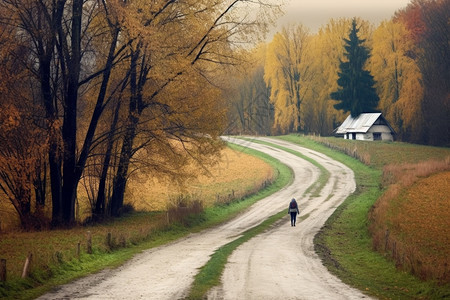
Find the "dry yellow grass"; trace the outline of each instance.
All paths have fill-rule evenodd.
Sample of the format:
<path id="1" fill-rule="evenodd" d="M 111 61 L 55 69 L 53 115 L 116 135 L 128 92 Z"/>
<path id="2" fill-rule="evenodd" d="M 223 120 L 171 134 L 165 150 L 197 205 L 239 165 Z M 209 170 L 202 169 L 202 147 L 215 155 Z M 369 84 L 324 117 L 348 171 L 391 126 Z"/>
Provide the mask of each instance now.
<path id="1" fill-rule="evenodd" d="M 220 162 L 210 169 L 210 175 L 200 175 L 197 179 L 187 181 L 184 187 L 178 187 L 173 183 L 166 180 L 160 180 L 156 177 L 148 177 L 143 179 L 131 178 L 129 182 L 129 187 L 126 197 L 126 202 L 131 203 L 136 209 L 154 211 L 166 209 L 168 204 L 181 194 L 185 195 L 189 195 L 196 199 L 202 201 L 206 207 L 214 204 L 218 197 L 227 197 L 231 194 L 243 194 L 248 191 L 260 186 L 264 181 L 273 179 L 274 174 L 271 166 L 260 159 L 241 152 L 236 151 L 229 148 L 222 149 Z"/>
<path id="2" fill-rule="evenodd" d="M 221 158 L 215 166 L 209 169 L 210 175 L 200 175 L 197 179 L 186 182 L 184 187 L 178 187 L 176 183 L 165 180 L 158 180 L 158 175 L 153 177 L 142 175 L 132 176 L 129 180 L 125 197 L 125 202 L 131 204 L 136 210 L 155 211 L 166 210 L 169 203 L 175 199 L 181 194 L 185 195 L 189 195 L 196 200 L 202 201 L 205 207 L 214 204 L 218 197 L 227 197 L 235 192 L 235 196 L 244 195 L 258 187 L 267 180 L 272 180 L 274 176 L 271 166 L 262 160 L 253 156 L 228 148 L 224 148 L 221 154 Z M 0 229 L 7 231 L 12 228 L 20 226 L 18 218 L 14 217 L 16 214 L 12 205 L 3 198 L 0 198 Z M 90 206 L 84 189 L 80 184 L 78 199 L 78 218 L 81 222 L 90 215 Z M 195 167 L 191 166 L 192 172 L 196 172 Z"/>
<path id="3" fill-rule="evenodd" d="M 430 279 L 449 284 L 450 280 L 450 263 L 449 259 L 450 239 L 450 214 L 449 201 L 450 187 L 448 183 L 450 179 L 449 159 L 440 162 L 436 161 L 423 162 L 416 164 L 395 165 L 387 166 L 384 170 L 384 184 L 391 184 L 386 192 L 376 203 L 370 215 L 372 222 L 370 227 L 373 239 L 373 244 L 376 249 L 386 253 L 394 259 L 397 265 L 425 280 Z"/>

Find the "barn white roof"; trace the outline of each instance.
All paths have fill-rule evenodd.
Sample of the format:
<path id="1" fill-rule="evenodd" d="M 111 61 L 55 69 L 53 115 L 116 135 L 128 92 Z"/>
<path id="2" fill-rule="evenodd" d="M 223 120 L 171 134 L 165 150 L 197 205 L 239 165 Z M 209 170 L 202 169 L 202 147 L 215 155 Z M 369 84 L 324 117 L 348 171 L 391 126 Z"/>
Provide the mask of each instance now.
<path id="1" fill-rule="evenodd" d="M 354 118 L 350 114 L 346 119 L 337 129 L 335 133 L 337 134 L 354 133 L 366 133 L 374 124 L 377 120 L 381 117 L 386 125 L 393 131 L 393 130 L 386 120 L 384 118 L 381 113 L 363 113 Z"/>

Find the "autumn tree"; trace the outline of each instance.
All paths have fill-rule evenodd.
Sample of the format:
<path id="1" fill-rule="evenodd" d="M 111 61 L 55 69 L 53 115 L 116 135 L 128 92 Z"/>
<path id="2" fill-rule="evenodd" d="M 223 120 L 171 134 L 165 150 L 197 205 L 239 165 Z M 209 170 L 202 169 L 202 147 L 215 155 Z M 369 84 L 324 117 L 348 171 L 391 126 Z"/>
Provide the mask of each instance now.
<path id="1" fill-rule="evenodd" d="M 416 61 L 410 55 L 417 50 L 413 40 L 410 36 L 410 32 L 406 28 L 403 23 L 390 21 L 386 21 L 381 23 L 374 33 L 372 54 L 369 66 L 376 82 L 377 91 L 380 98 L 379 108 L 396 131 L 398 136 L 401 140 L 419 142 L 421 135 L 420 133 L 423 122 L 421 108 L 421 104 L 423 97 L 423 90 L 422 75 Z"/>
<path id="2" fill-rule="evenodd" d="M 242 133 L 251 134 L 261 134 L 270 135 L 273 123 L 273 105 L 270 101 L 270 90 L 266 85 L 264 78 L 264 66 L 266 51 L 266 45 L 259 45 L 254 51 L 250 52 L 245 51 L 242 55 L 246 56 L 242 63 L 242 67 L 232 73 L 233 78 L 231 85 L 226 91 L 230 105 L 228 109 L 228 127 L 225 132 L 228 134 L 238 134 Z"/>
<path id="3" fill-rule="evenodd" d="M 337 75 L 339 64 L 339 60 L 343 58 L 343 50 L 342 43 L 343 39 L 348 33 L 348 28 L 351 23 L 351 19 L 341 19 L 337 20 L 331 19 L 327 24 L 322 26 L 317 34 L 312 37 L 310 51 L 311 69 L 312 79 L 310 83 L 311 88 L 306 96 L 303 107 L 303 118 L 306 132 L 327 135 L 331 133 L 338 123 L 342 121 L 344 117 L 340 112 L 335 110 L 329 100 L 329 95 L 333 90 L 337 88 Z"/>
<path id="4" fill-rule="evenodd" d="M 431 1 L 429 5 L 425 5 L 423 11 L 423 19 L 427 29 L 421 40 L 420 45 L 424 52 L 419 61 L 419 65 L 422 71 L 424 83 L 426 88 L 424 93 L 423 110 L 427 129 L 426 142 L 435 145 L 450 145 L 450 124 L 449 120 L 450 110 L 450 86 L 448 78 L 450 78 L 450 58 L 448 54 L 450 53 L 449 32 L 450 6 L 449 2 L 444 0 L 438 1 Z"/>
<path id="5" fill-rule="evenodd" d="M 28 51 L 19 44 L 10 42 L 17 32 L 16 30 L 0 25 L 0 63 L 1 67 L 0 78 L 0 175 L 0 194 L 11 203 L 17 213 L 22 227 L 26 229 L 38 228 L 47 224 L 41 219 L 46 201 L 46 187 L 45 182 L 47 178 L 45 156 L 47 149 L 47 137 L 44 129 L 42 109 L 34 103 L 33 91 L 28 88 L 36 83 L 21 62 L 20 58 L 10 55 L 14 52 L 21 52 L 25 57 Z"/>
<path id="6" fill-rule="evenodd" d="M 232 1 L 219 4 L 206 1 L 168 1 L 164 4 L 156 3 L 152 9 L 135 3 L 123 8 L 130 12 L 128 22 L 124 24 L 125 34 L 131 42 L 129 48 L 129 95 L 128 114 L 121 143 L 121 149 L 111 199 L 111 215 L 119 215 L 123 204 L 126 183 L 132 161 L 141 149 L 160 149 L 161 157 L 154 162 L 163 160 L 165 164 L 156 163 L 158 169 L 175 176 L 184 158 L 174 142 L 183 144 L 181 149 L 197 162 L 205 162 L 204 156 L 214 152 L 216 140 L 222 129 L 224 112 L 219 103 L 220 98 L 214 88 L 215 77 L 219 74 L 217 66 L 221 68 L 238 63 L 229 43 L 246 41 L 249 33 L 255 32 L 265 23 L 264 19 L 241 20 L 251 5 L 255 8 L 271 9 L 271 6 L 262 2 Z M 171 154 L 175 155 L 175 159 L 163 159 Z M 154 151 L 156 159 L 159 152 Z M 144 128 L 141 124 L 147 124 Z"/>
<path id="7" fill-rule="evenodd" d="M 422 135 L 413 138 L 414 141 L 419 141 L 426 144 L 443 145 L 449 145 L 449 126 L 448 117 L 450 110 L 449 92 L 450 88 L 448 82 L 450 60 L 448 54 L 450 50 L 448 40 L 449 30 L 448 23 L 450 11 L 448 1 L 442 0 L 414 0 L 406 8 L 397 12 L 395 16 L 395 20 L 405 25 L 410 34 L 410 39 L 415 43 L 415 51 L 410 51 L 409 56 L 414 59 L 418 66 L 422 75 L 423 85 L 423 99 L 421 102 L 421 109 L 416 113 L 424 119 L 421 125 L 423 129 Z"/>
<path id="8" fill-rule="evenodd" d="M 270 99 L 274 106 L 275 111 L 274 122 L 275 132 L 281 133 L 294 132 L 298 132 L 302 129 L 301 112 L 301 107 L 304 95 L 304 91 L 308 87 L 304 84 L 307 80 L 309 70 L 308 66 L 312 61 L 305 59 L 309 45 L 310 35 L 307 29 L 301 25 L 296 26 L 284 27 L 280 33 L 275 34 L 274 38 L 268 46 L 264 78 L 271 91 Z"/>
<path id="9" fill-rule="evenodd" d="M 356 20 L 354 18 L 348 39 L 344 39 L 345 43 L 345 60 L 340 61 L 339 70 L 339 78 L 337 82 L 339 86 L 338 90 L 330 94 L 331 99 L 341 101 L 333 106 L 337 109 L 352 113 L 350 114 L 354 117 L 365 112 L 372 112 L 376 111 L 379 99 L 374 86 L 375 82 L 370 72 L 365 69 L 367 60 L 369 57 L 369 50 L 363 44 L 365 40 L 358 37 L 359 28 L 358 30 Z"/>
<path id="10" fill-rule="evenodd" d="M 450 76 L 450 59 L 448 55 L 450 48 L 448 41 L 449 30 L 448 23 L 450 12 L 450 7 L 448 1 L 413 1 L 407 9 L 419 10 L 419 16 L 417 17 L 422 25 L 422 30 L 417 31 L 415 36 L 419 49 L 417 59 L 419 67 L 422 73 L 424 85 L 424 97 L 422 103 L 422 109 L 425 122 L 424 126 L 425 130 L 423 141 L 428 144 L 441 145 L 449 145 L 449 127 L 448 116 L 450 112 L 450 86 L 448 83 L 448 76 Z"/>
<path id="11" fill-rule="evenodd" d="M 17 32 L 15 37 L 22 45 L 28 49 L 27 56 L 21 57 L 22 61 L 29 71 L 36 76 L 40 88 L 38 102 L 45 110 L 45 115 L 49 147 L 49 163 L 52 198 L 52 219 L 55 224 L 73 223 L 75 219 L 75 203 L 78 180 L 84 166 L 83 162 L 77 161 L 77 128 L 78 118 L 80 78 L 82 61 L 84 50 L 89 49 L 89 39 L 82 28 L 87 28 L 90 23 L 90 17 L 96 10 L 95 2 L 75 1 L 68 2 L 64 1 L 53 2 L 39 1 L 2 1 L 2 8 L 9 13 L 1 17 L 12 28 L 21 28 Z M 16 52 L 11 54 L 20 58 L 21 53 Z"/>
<path id="12" fill-rule="evenodd" d="M 168 172 L 174 174 L 186 155 L 201 161 L 199 154 L 209 154 L 214 152 L 217 137 L 223 121 L 223 113 L 213 79 L 218 72 L 217 66 L 233 64 L 233 52 L 239 42 L 249 42 L 250 35 L 264 27 L 270 16 L 264 13 L 278 7 L 267 1 L 249 2 L 244 0 L 226 1 L 179 1 L 175 0 L 157 1 L 22 1 L 10 0 L 1 2 L 3 25 L 16 30 L 11 41 L 20 41 L 23 48 L 27 49 L 25 57 L 17 51 L 11 51 L 36 79 L 38 84 L 37 103 L 43 108 L 48 139 L 48 159 L 52 200 L 52 218 L 54 224 L 71 224 L 76 220 L 75 206 L 79 182 L 88 166 L 103 165 L 98 185 L 99 211 L 104 211 L 107 205 L 101 190 L 106 189 L 105 175 L 114 173 L 112 203 L 114 214 L 118 213 L 123 202 L 123 195 L 131 164 L 133 170 L 140 165 L 155 166 L 154 169 L 161 169 L 165 162 L 158 153 L 172 153 L 178 157 L 180 162 L 167 168 Z M 184 145 L 180 149 L 174 141 Z M 94 162 L 94 157 L 104 157 Z M 235 43 L 235 48 L 230 47 L 230 43 Z M 145 151 L 151 156 L 141 155 Z"/>

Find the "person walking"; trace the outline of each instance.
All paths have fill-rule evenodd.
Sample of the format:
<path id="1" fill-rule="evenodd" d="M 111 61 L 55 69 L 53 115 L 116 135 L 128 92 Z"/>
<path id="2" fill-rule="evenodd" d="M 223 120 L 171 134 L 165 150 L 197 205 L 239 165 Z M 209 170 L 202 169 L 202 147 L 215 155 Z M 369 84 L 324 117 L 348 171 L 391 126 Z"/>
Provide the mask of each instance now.
<path id="1" fill-rule="evenodd" d="M 295 226 L 296 222 L 296 217 L 298 213 L 299 215 L 299 210 L 298 205 L 295 199 L 296 198 L 292 198 L 291 202 L 289 203 L 288 214 L 290 214 L 291 218 L 291 226 Z"/>

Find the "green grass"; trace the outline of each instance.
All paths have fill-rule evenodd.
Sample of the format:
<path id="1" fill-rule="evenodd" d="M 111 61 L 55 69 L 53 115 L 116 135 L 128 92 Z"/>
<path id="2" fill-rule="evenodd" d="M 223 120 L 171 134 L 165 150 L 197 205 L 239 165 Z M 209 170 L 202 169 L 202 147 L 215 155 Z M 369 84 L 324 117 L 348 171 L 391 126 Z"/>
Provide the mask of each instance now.
<path id="1" fill-rule="evenodd" d="M 346 283 L 359 289 L 372 296 L 382 299 L 441 299 L 450 297 L 450 286 L 439 286 L 433 282 L 424 282 L 409 274 L 396 269 L 395 264 L 380 254 L 372 250 L 372 245 L 368 230 L 368 213 L 372 206 L 381 194 L 380 186 L 381 174 L 381 167 L 371 168 L 352 158 L 342 153 L 334 151 L 307 138 L 292 135 L 282 137 L 282 139 L 293 142 L 323 153 L 334 159 L 343 163 L 354 171 L 357 188 L 354 194 L 347 198 L 344 202 L 327 221 L 325 225 L 315 238 L 315 249 L 329 270 Z M 426 153 L 419 156 L 427 159 L 435 154 Z M 438 152 L 442 154 L 442 149 L 431 149 L 432 153 Z M 414 150 L 412 146 L 408 151 L 414 152 L 422 150 Z M 391 150 L 395 151 L 394 145 L 390 144 Z M 383 165 L 375 161 L 375 166 Z M 415 160 L 418 156 L 412 156 Z M 410 153 L 406 156 L 411 157 Z"/>
<path id="2" fill-rule="evenodd" d="M 243 233 L 243 235 L 237 239 L 221 247 L 212 255 L 210 260 L 201 268 L 199 273 L 195 277 L 189 294 L 187 299 L 204 299 L 206 294 L 211 288 L 220 284 L 220 278 L 227 262 L 228 258 L 236 248 L 257 235 L 260 234 L 269 228 L 277 221 L 286 216 L 285 209 L 267 219 L 259 225 L 252 228 Z"/>
<path id="3" fill-rule="evenodd" d="M 275 181 L 270 185 L 251 196 L 226 204 L 205 209 L 204 213 L 194 218 L 189 228 L 175 224 L 168 226 L 159 226 L 165 217 L 165 213 L 146 213 L 140 212 L 130 214 L 122 218 L 113 220 L 104 224 L 67 230 L 52 231 L 50 235 L 55 235 L 54 242 L 62 246 L 66 243 L 73 245 L 73 250 L 64 255 L 61 262 L 49 261 L 46 268 L 42 269 L 33 268 L 30 277 L 24 280 L 17 278 L 10 278 L 5 282 L 0 282 L 0 298 L 11 299 L 33 299 L 57 286 L 106 268 L 113 268 L 119 266 L 136 254 L 144 250 L 170 242 L 193 232 L 197 232 L 209 227 L 215 226 L 234 217 L 240 212 L 259 200 L 277 191 L 292 180 L 292 171 L 277 160 L 263 153 L 233 145 L 229 146 L 238 151 L 242 151 L 259 157 L 270 164 L 276 171 L 277 175 Z M 136 232 L 141 235 L 135 236 L 127 236 L 127 243 L 126 247 L 109 250 L 104 247 L 105 236 L 108 231 L 118 235 L 121 229 L 131 233 Z M 101 234 L 93 235 L 94 254 L 88 256 L 83 249 L 80 258 L 67 258 L 74 256 L 76 242 L 84 237 L 87 230 Z M 45 232 L 36 232 L 34 233 L 26 233 L 25 240 L 32 240 L 37 236 L 49 234 Z M 26 242 L 21 246 L 16 239 L 12 239 L 12 245 L 26 248 Z M 42 248 L 46 247 L 57 251 L 58 246 L 46 244 Z M 154 228 L 153 220 L 157 221 L 156 228 Z M 7 239 L 3 237 L 0 244 Z M 148 226 L 143 230 L 143 225 Z"/>

